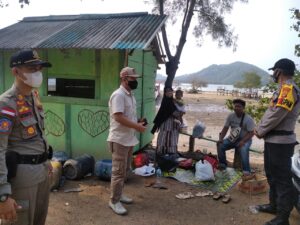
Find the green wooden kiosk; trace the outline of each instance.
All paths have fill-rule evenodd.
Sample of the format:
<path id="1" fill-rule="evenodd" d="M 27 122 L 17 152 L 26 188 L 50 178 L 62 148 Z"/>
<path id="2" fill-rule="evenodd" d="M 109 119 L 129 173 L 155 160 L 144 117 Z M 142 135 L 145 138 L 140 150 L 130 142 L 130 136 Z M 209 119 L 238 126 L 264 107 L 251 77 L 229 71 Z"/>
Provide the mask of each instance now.
<path id="1" fill-rule="evenodd" d="M 111 93 L 120 86 L 119 71 L 125 66 L 134 67 L 143 78 L 139 78 L 139 86 L 135 93 L 137 104 L 138 116 L 147 118 L 149 122 L 153 121 L 155 114 L 155 82 L 156 72 L 159 64 L 164 63 L 164 59 L 160 46 L 158 34 L 167 17 L 142 12 L 140 13 L 102 14 L 63 16 L 27 17 L 15 24 L 0 30 L 0 94 L 11 87 L 14 78 L 11 74 L 9 66 L 9 60 L 12 53 L 20 49 L 31 48 L 36 49 L 42 59 L 47 60 L 52 63 L 52 67 L 44 71 L 44 82 L 39 91 L 46 115 L 46 132 L 49 143 L 53 146 L 55 151 L 65 151 L 71 157 L 76 157 L 85 153 L 89 154 L 98 159 L 111 158 L 106 141 L 108 135 L 109 125 L 109 118 L 108 101 Z M 140 143 L 134 150 L 142 148 L 151 142 L 153 137 L 149 129 L 139 137 Z"/>

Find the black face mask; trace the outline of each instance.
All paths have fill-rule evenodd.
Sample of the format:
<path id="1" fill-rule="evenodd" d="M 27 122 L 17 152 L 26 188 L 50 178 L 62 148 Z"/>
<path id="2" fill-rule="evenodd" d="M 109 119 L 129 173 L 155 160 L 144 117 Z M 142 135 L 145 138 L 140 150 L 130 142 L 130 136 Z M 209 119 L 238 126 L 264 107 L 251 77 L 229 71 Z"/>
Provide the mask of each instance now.
<path id="1" fill-rule="evenodd" d="M 280 70 L 276 69 L 273 74 L 272 77 L 273 81 L 276 83 L 278 83 L 279 77 L 279 76 L 281 72 Z"/>
<path id="2" fill-rule="evenodd" d="M 128 85 L 132 91 L 133 90 L 136 89 L 138 85 L 138 81 L 134 80 L 135 81 L 129 81 L 128 79 Z"/>

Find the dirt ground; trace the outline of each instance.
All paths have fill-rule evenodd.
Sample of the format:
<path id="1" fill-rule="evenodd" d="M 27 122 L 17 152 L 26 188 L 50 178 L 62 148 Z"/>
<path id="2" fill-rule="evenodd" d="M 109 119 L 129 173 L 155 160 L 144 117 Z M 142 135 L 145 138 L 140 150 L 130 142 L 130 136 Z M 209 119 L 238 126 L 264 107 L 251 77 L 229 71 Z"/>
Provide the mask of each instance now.
<path id="1" fill-rule="evenodd" d="M 65 186 L 58 191 L 51 193 L 49 211 L 46 225 L 108 225 L 112 224 L 137 225 L 260 225 L 271 219 L 273 215 L 263 214 L 252 214 L 249 210 L 249 206 L 267 202 L 267 193 L 257 195 L 253 195 L 242 193 L 235 187 L 230 190 L 232 200 L 227 204 L 214 200 L 210 197 L 195 197 L 190 199 L 182 200 L 175 198 L 176 194 L 189 191 L 195 194 L 202 189 L 184 184 L 169 178 L 163 178 L 163 182 L 168 186 L 167 190 L 158 189 L 143 186 L 146 178 L 134 175 L 131 175 L 125 186 L 124 190 L 126 194 L 134 199 L 134 204 L 124 206 L 128 209 L 128 215 L 124 216 L 119 216 L 113 213 L 108 204 L 110 193 L 109 187 L 110 183 L 106 181 L 102 181 L 94 177 L 88 177 L 79 181 L 66 181 Z M 187 104 L 187 113 L 185 116 L 190 130 L 198 119 L 206 124 L 206 130 L 204 136 L 211 139 L 217 139 L 218 134 L 223 127 L 224 121 L 229 112 L 224 105 L 226 98 L 231 98 L 231 96 L 220 96 L 208 93 L 193 95 L 185 94 L 184 98 Z M 262 169 L 263 165 L 263 158 L 261 154 L 251 153 L 250 160 L 253 169 L 259 173 L 263 173 Z M 216 154 L 215 143 L 208 141 L 197 139 L 195 145 L 195 149 L 205 150 Z M 181 135 L 178 144 L 179 151 L 187 151 L 188 147 L 188 137 Z M 290 225 L 300 225 L 300 216 L 295 209 L 291 214 L 290 221 Z M 253 149 L 262 151 L 263 141 L 254 138 L 252 147 Z M 66 193 L 63 191 L 70 188 L 79 188 L 82 192 L 74 192 Z M 233 152 L 228 152 L 228 160 L 232 161 Z M 297 125 L 296 133 L 300 134 L 299 130 L 299 125 Z M 156 137 L 154 137 L 153 143 L 154 147 L 156 143 Z"/>

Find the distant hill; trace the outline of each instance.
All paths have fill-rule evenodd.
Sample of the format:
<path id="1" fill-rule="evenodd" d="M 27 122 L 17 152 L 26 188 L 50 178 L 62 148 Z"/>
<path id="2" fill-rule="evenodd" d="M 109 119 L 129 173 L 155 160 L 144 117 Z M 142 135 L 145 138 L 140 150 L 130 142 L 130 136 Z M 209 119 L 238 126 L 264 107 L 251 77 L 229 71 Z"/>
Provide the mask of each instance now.
<path id="1" fill-rule="evenodd" d="M 175 77 L 174 82 L 185 83 L 191 83 L 198 80 L 206 82 L 210 84 L 234 84 L 238 81 L 243 81 L 243 74 L 251 72 L 255 73 L 261 77 L 261 82 L 263 86 L 269 82 L 269 74 L 265 71 L 254 65 L 242 62 L 233 62 L 235 63 L 228 64 L 216 65 L 212 65 L 200 71 L 190 74 L 178 76 Z M 166 78 L 165 76 L 159 75 L 160 79 Z"/>

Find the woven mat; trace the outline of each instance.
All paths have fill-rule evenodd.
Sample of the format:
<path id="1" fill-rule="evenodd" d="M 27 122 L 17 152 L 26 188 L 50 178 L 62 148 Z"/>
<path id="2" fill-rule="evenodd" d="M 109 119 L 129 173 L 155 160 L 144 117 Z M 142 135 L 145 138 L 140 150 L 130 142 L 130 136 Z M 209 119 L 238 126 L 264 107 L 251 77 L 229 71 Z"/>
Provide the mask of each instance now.
<path id="1" fill-rule="evenodd" d="M 175 173 L 168 172 L 164 172 L 163 176 L 173 178 L 181 182 L 182 182 L 195 186 L 205 189 L 210 190 L 213 192 L 218 192 L 216 191 L 223 193 L 227 192 L 236 185 L 239 180 L 240 180 L 242 176 L 242 172 L 234 170 L 233 168 L 227 168 L 226 170 L 222 171 L 217 171 L 215 174 L 215 181 L 199 181 L 195 180 L 194 172 L 190 170 L 186 170 L 178 168 L 177 169 Z"/>

